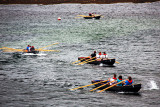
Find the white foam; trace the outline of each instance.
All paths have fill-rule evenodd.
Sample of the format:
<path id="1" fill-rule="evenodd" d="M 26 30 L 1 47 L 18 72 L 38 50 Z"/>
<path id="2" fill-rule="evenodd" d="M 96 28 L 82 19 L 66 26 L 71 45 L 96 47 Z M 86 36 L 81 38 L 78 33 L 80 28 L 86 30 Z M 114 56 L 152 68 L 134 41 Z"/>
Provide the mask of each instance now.
<path id="1" fill-rule="evenodd" d="M 29 53 L 25 53 L 22 55 L 33 56 L 44 56 L 48 54 L 41 54 L 43 53 L 37 54 Z"/>
<path id="2" fill-rule="evenodd" d="M 150 88 L 148 89 L 153 90 L 155 90 L 153 89 L 157 90 L 160 88 L 158 86 L 154 80 L 151 80 L 150 83 Z"/>
<path id="3" fill-rule="evenodd" d="M 99 66 L 103 66 L 103 62 L 102 64 L 101 62 Z"/>

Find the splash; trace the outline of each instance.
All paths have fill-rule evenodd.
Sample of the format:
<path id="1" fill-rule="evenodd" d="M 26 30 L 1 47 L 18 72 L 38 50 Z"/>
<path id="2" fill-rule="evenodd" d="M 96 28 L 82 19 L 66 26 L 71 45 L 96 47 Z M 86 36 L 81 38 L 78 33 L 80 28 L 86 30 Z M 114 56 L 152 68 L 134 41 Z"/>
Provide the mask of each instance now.
<path id="1" fill-rule="evenodd" d="M 158 86 L 154 80 L 151 80 L 150 83 L 150 88 L 148 89 L 153 90 L 155 90 L 153 89 L 157 90 L 160 88 Z"/>

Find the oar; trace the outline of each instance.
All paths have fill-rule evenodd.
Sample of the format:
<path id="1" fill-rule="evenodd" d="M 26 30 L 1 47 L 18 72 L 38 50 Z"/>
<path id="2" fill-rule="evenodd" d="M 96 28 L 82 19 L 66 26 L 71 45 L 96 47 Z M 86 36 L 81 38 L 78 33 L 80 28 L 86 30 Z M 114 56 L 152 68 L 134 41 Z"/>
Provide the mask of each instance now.
<path id="1" fill-rule="evenodd" d="M 107 80 L 103 81 L 102 81 L 91 84 L 79 87 L 71 89 L 69 90 L 74 90 L 86 87 L 97 84 L 99 83 L 109 81 Z"/>
<path id="2" fill-rule="evenodd" d="M 13 51 L 12 52 L 18 51 L 21 52 L 25 51 L 22 49 L 17 49 L 5 47 L 3 47 L 1 48 L 7 52 L 6 50 L 11 50 L 9 52 Z"/>
<path id="3" fill-rule="evenodd" d="M 85 17 L 87 15 L 76 15 L 78 16 Z"/>
<path id="4" fill-rule="evenodd" d="M 106 85 L 115 81 L 115 80 L 102 85 L 91 90 L 89 91 L 93 91 L 102 87 Z"/>
<path id="5" fill-rule="evenodd" d="M 53 45 L 60 44 L 58 43 L 53 43 L 55 44 L 48 45 L 44 47 L 38 49 L 42 49 Z"/>
<path id="6" fill-rule="evenodd" d="M 95 60 L 91 60 L 80 63 L 78 64 L 83 64 L 95 61 L 99 60 L 97 59 L 93 59 Z M 100 57 L 99 59 L 101 59 Z"/>
<path id="7" fill-rule="evenodd" d="M 57 52 L 61 52 L 58 50 L 48 50 L 38 49 L 34 49 L 37 51 L 50 51 L 54 52 L 52 51 Z"/>
<path id="8" fill-rule="evenodd" d="M 91 60 L 95 58 L 94 56 L 93 58 L 89 59 L 78 64 L 77 65 L 83 64 L 86 63 Z"/>
<path id="9" fill-rule="evenodd" d="M 119 62 L 118 61 L 114 62 L 119 64 Z"/>
<path id="10" fill-rule="evenodd" d="M 73 64 L 82 60 L 86 58 L 88 57 L 86 57 L 84 58 L 83 58 L 79 60 L 72 63 Z M 91 56 L 87 56 L 89 57 Z"/>
<path id="11" fill-rule="evenodd" d="M 74 17 L 77 18 L 83 18 L 81 17 Z"/>
<path id="12" fill-rule="evenodd" d="M 127 80 L 124 80 L 116 84 L 110 86 L 100 91 L 97 92 L 99 93 L 106 90 L 115 86 Z"/>

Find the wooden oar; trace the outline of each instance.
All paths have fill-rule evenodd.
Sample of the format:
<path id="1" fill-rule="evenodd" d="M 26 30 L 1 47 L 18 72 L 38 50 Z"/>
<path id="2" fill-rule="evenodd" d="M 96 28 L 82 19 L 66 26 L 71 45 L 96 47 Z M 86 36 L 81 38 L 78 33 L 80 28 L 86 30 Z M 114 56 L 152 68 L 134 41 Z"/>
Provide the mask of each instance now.
<path id="1" fill-rule="evenodd" d="M 38 49 L 42 49 L 53 45 L 60 44 L 58 43 L 53 43 L 55 44 L 48 45 L 44 47 Z"/>
<path id="2" fill-rule="evenodd" d="M 14 51 L 23 52 L 25 51 L 22 49 L 17 49 L 5 47 L 2 47 L 3 51 L 4 49 L 6 53 L 8 49 L 8 52 L 16 52 Z"/>
<path id="3" fill-rule="evenodd" d="M 86 15 L 78 15 L 76 16 L 86 17 Z"/>
<path id="4" fill-rule="evenodd" d="M 118 61 L 114 62 L 119 64 L 119 62 Z"/>
<path id="5" fill-rule="evenodd" d="M 54 52 L 52 51 L 57 52 L 61 52 L 58 50 L 50 50 L 38 49 L 34 49 L 37 51 L 50 51 Z"/>
<path id="6" fill-rule="evenodd" d="M 86 87 L 97 84 L 99 83 L 109 81 L 107 80 L 103 81 L 102 81 L 91 84 L 79 87 L 71 89 L 69 90 L 74 90 Z"/>
<path id="7" fill-rule="evenodd" d="M 95 58 L 94 56 L 93 58 L 91 58 L 78 64 L 76 65 L 84 64 L 85 63 L 89 63 L 87 62 Z"/>
<path id="8" fill-rule="evenodd" d="M 127 80 L 123 80 L 123 81 L 117 83 L 106 88 L 100 91 L 97 92 L 99 93 L 106 90 L 115 86 Z"/>
<path id="9" fill-rule="evenodd" d="M 99 59 L 94 59 L 95 60 L 91 60 L 80 63 L 78 64 L 83 64 L 96 61 Z M 100 59 L 102 58 L 98 58 Z"/>
<path id="10" fill-rule="evenodd" d="M 102 87 L 106 85 L 115 81 L 115 80 L 102 85 L 91 90 L 89 91 L 93 91 Z"/>
<path id="11" fill-rule="evenodd" d="M 79 60 L 72 63 L 73 64 L 80 61 L 85 59 L 86 58 L 87 58 L 86 56 L 85 58 L 83 58 Z M 87 56 L 89 57 L 91 56 Z"/>

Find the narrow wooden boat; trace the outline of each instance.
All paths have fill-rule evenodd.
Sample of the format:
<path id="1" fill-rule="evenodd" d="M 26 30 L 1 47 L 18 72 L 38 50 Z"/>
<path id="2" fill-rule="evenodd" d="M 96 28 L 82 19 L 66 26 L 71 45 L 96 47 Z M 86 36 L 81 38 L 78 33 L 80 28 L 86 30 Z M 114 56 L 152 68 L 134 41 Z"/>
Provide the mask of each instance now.
<path id="1" fill-rule="evenodd" d="M 108 89 L 105 91 L 109 91 L 122 92 L 131 92 L 135 93 L 139 91 L 141 88 L 141 84 L 132 84 L 134 85 L 120 86 L 115 86 Z M 101 90 L 106 88 L 110 86 L 111 85 L 105 85 L 104 87 L 98 88 Z M 100 84 L 96 84 L 95 87 L 98 87 L 104 84 L 105 83 L 98 83 Z M 92 81 L 92 83 L 96 83 L 94 82 Z"/>
<path id="2" fill-rule="evenodd" d="M 88 15 L 90 16 L 82 15 L 77 15 L 84 18 L 85 19 L 100 19 L 101 17 L 101 15 L 95 14 L 93 15 Z"/>
<path id="3" fill-rule="evenodd" d="M 98 65 L 102 63 L 103 64 L 109 65 L 113 65 L 115 63 L 115 59 L 102 59 L 100 60 L 96 60 L 92 62 L 88 62 L 88 64 L 93 64 Z M 81 60 L 81 62 L 91 59 L 87 57 L 78 57 L 78 60 Z"/>
<path id="4" fill-rule="evenodd" d="M 33 50 L 28 52 L 28 50 L 24 50 L 23 52 L 25 53 L 29 53 L 38 54 L 40 52 L 37 50 Z"/>
<path id="5" fill-rule="evenodd" d="M 84 16 L 84 19 L 100 19 L 101 17 L 101 15 L 96 15 L 98 16 Z"/>
<path id="6" fill-rule="evenodd" d="M 35 51 L 26 52 L 29 53 L 38 54 L 40 52 L 38 51 L 35 50 Z"/>

